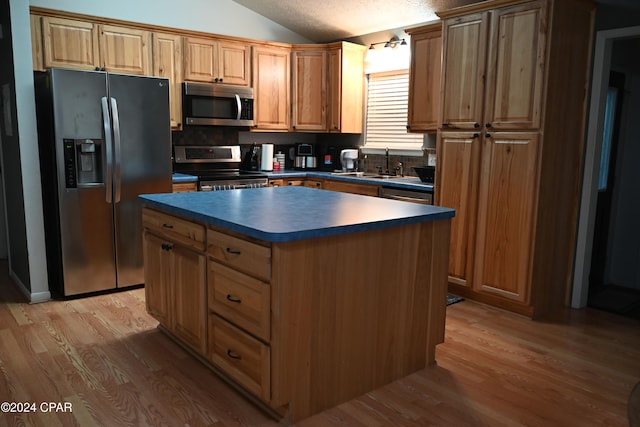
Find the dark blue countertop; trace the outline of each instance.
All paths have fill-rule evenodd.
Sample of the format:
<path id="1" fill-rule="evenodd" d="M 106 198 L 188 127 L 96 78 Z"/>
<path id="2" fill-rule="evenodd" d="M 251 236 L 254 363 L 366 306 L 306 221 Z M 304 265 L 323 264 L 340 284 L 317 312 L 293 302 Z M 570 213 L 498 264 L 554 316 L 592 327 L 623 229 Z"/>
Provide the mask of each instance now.
<path id="1" fill-rule="evenodd" d="M 172 176 L 172 182 L 175 183 L 193 182 L 197 182 L 199 177 L 195 176 L 178 173 L 173 173 Z"/>
<path id="2" fill-rule="evenodd" d="M 422 182 L 418 177 L 401 177 L 385 179 L 381 179 L 368 177 L 361 177 L 338 175 L 332 175 L 331 172 L 287 170 L 282 172 L 262 172 L 267 175 L 269 179 L 288 178 L 315 178 L 330 179 L 338 181 L 342 181 L 359 183 L 376 184 L 385 187 L 398 188 L 426 192 L 433 192 L 433 185 Z M 178 173 L 173 173 L 173 182 L 192 182 L 197 181 L 197 177 Z"/>
<path id="3" fill-rule="evenodd" d="M 453 209 L 392 200 L 295 186 L 206 192 L 192 192 L 140 195 L 142 205 L 153 207 L 197 221 L 231 230 L 259 240 L 274 242 L 283 242 L 329 236 L 359 231 L 370 230 L 442 219 L 454 217 L 455 213 Z"/>

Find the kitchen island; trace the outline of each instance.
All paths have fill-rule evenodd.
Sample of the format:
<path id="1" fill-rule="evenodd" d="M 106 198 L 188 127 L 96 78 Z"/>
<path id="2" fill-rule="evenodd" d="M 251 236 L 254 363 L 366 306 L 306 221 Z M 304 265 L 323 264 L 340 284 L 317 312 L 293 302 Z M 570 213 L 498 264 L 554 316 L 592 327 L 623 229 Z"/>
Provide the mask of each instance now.
<path id="1" fill-rule="evenodd" d="M 445 314 L 451 209 L 300 187 L 281 187 L 224 191 L 146 195 L 140 197 L 143 207 L 146 303 L 148 311 L 160 321 L 161 328 L 228 381 L 278 417 L 295 422 L 435 363 L 435 346 L 444 340 Z"/>

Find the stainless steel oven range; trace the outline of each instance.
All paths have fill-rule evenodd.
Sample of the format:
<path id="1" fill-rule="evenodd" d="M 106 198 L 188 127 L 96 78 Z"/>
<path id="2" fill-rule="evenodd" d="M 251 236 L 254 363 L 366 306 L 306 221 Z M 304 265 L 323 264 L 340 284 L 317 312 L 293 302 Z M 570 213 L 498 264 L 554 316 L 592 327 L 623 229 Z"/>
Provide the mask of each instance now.
<path id="1" fill-rule="evenodd" d="M 190 146 L 175 145 L 174 150 L 174 172 L 198 176 L 198 191 L 205 191 L 227 190 L 265 187 L 269 184 L 267 175 L 258 171 L 245 171 L 240 169 L 241 159 L 240 145 L 214 146 Z"/>

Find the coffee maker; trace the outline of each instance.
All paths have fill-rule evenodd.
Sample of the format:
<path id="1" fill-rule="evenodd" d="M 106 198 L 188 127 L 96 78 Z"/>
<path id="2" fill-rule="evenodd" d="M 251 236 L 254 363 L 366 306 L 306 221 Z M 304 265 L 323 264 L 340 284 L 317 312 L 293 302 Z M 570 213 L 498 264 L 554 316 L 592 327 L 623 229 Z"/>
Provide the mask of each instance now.
<path id="1" fill-rule="evenodd" d="M 314 148 L 312 144 L 300 143 L 296 145 L 294 161 L 294 169 L 315 169 L 317 166 L 317 159 L 314 153 Z"/>
<path id="2" fill-rule="evenodd" d="M 358 150 L 356 149 L 343 149 L 340 155 L 340 159 L 343 172 L 351 172 L 357 170 Z"/>

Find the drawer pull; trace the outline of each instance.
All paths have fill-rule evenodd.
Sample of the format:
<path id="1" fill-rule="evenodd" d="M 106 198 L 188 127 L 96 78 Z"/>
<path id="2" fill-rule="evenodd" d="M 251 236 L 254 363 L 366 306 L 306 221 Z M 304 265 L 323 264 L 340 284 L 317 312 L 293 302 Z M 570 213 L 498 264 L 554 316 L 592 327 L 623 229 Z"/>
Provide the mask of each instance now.
<path id="1" fill-rule="evenodd" d="M 226 299 L 231 302 L 237 303 L 241 303 L 241 299 L 240 298 L 236 298 L 231 295 L 232 294 L 227 294 Z"/>
<path id="2" fill-rule="evenodd" d="M 234 352 L 230 349 L 227 350 L 227 355 L 231 358 L 238 360 L 241 360 L 241 355 L 238 354 Z"/>
<path id="3" fill-rule="evenodd" d="M 168 251 L 172 249 L 174 245 L 170 244 L 163 243 L 161 246 L 162 250 L 164 251 Z"/>
<path id="4" fill-rule="evenodd" d="M 232 249 L 228 247 L 226 249 L 227 254 L 228 253 L 239 255 L 241 254 L 241 251 Z"/>
<path id="5" fill-rule="evenodd" d="M 163 223 L 162 226 L 163 228 L 172 229 L 174 228 L 173 225 L 165 223 Z"/>

